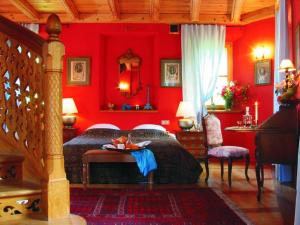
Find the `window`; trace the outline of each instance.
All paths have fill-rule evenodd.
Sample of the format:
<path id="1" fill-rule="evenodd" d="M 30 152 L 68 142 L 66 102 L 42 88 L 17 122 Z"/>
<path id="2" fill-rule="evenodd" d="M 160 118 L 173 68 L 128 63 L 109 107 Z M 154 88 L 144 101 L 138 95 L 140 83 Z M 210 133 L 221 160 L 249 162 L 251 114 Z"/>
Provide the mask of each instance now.
<path id="1" fill-rule="evenodd" d="M 222 88 L 229 83 L 232 79 L 232 43 L 226 43 L 222 56 L 221 63 L 221 65 L 218 78 L 217 79 L 216 87 L 212 98 L 206 102 L 206 105 L 208 109 L 223 109 L 224 107 L 225 102 L 221 95 Z"/>

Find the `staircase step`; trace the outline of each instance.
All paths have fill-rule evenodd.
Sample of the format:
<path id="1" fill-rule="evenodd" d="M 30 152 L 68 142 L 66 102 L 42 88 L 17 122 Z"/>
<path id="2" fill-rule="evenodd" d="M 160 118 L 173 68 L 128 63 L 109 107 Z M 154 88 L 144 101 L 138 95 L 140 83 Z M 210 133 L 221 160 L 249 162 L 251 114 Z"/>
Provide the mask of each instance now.
<path id="1" fill-rule="evenodd" d="M 0 199 L 3 198 L 4 198 L 28 195 L 39 194 L 41 193 L 41 187 L 35 184 L 34 184 L 27 182 L 13 181 L 9 181 L 1 180 L 0 183 Z"/>
<path id="2" fill-rule="evenodd" d="M 33 184 L 25 182 L 10 181 L 6 180 L 2 180 L 0 183 L 0 224 L 5 221 L 10 221 L 12 220 L 25 218 L 33 214 L 40 214 L 41 210 L 41 190 L 40 186 Z"/>
<path id="3" fill-rule="evenodd" d="M 45 219 L 34 216 L 31 218 L 26 218 L 19 220 L 9 221 L 1 223 L 0 224 L 3 225 L 85 225 L 87 224 L 85 220 L 81 217 L 76 215 L 72 215 L 72 213 L 69 217 L 65 218 L 58 219 L 54 219 L 50 221 L 45 221 Z"/>

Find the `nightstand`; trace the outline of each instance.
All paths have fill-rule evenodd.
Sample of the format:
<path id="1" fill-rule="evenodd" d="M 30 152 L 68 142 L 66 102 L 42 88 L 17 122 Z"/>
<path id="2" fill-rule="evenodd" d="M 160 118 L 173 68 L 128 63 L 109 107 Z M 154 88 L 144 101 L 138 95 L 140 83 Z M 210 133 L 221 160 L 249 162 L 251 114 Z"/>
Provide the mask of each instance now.
<path id="1" fill-rule="evenodd" d="M 77 131 L 79 130 L 76 128 L 72 128 L 74 127 L 68 128 L 64 127 L 63 130 L 63 143 L 64 143 L 72 139 L 77 136 Z"/>
<path id="2" fill-rule="evenodd" d="M 205 182 L 206 180 L 206 183 L 209 175 L 207 151 L 205 147 L 204 138 L 204 134 L 203 132 L 195 131 L 177 131 L 176 133 L 176 137 L 177 139 L 184 148 L 194 156 L 197 160 L 205 162 L 206 176 Z"/>

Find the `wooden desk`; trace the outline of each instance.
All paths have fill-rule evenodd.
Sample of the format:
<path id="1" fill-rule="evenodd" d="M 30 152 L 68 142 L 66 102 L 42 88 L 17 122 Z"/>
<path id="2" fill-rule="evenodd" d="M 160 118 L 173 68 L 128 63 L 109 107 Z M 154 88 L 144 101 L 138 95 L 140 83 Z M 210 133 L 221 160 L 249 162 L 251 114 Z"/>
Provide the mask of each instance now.
<path id="1" fill-rule="evenodd" d="M 231 127 L 227 127 L 223 130 L 227 131 L 242 132 L 254 132 L 258 131 L 258 127 L 256 126 L 247 127 L 239 126 L 233 126 Z"/>
<path id="2" fill-rule="evenodd" d="M 261 197 L 261 192 L 264 185 L 264 164 L 292 164 L 296 165 L 297 160 L 297 156 L 298 142 L 299 133 L 297 129 L 298 123 L 298 119 L 295 123 L 294 121 L 291 122 L 287 119 L 277 118 L 283 114 L 283 118 L 296 118 L 297 112 L 291 109 L 286 109 L 280 111 L 273 115 L 266 121 L 257 127 L 228 127 L 223 130 L 237 132 L 256 132 L 255 142 L 256 146 L 255 152 L 256 166 L 256 176 L 258 192 L 257 196 L 257 200 L 260 201 Z M 287 121 L 289 121 L 290 129 L 286 128 Z"/>
<path id="3" fill-rule="evenodd" d="M 102 150 L 90 150 L 86 152 L 85 152 L 82 157 L 83 169 L 83 184 L 85 189 L 88 183 L 90 183 L 90 178 L 89 163 L 95 162 L 98 163 L 107 163 L 112 162 L 123 163 L 136 162 L 135 158 L 128 153 L 122 153 L 114 151 Z M 151 171 L 148 176 L 148 184 L 152 185 L 153 183 L 153 171 Z"/>

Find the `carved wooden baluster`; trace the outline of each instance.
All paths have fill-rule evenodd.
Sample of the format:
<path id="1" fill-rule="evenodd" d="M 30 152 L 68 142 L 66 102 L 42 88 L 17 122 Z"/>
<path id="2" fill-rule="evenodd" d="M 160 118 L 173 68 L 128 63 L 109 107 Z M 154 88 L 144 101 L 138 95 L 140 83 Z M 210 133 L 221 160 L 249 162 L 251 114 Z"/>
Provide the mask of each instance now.
<path id="1" fill-rule="evenodd" d="M 62 73 L 63 59 L 65 52 L 64 45 L 59 40 L 59 35 L 61 31 L 61 25 L 58 16 L 53 14 L 48 18 L 46 31 L 49 35 L 48 42 L 48 52 L 45 82 L 45 97 L 44 95 L 45 103 L 45 140 L 46 162 L 46 168 L 49 176 L 47 181 L 43 181 L 43 202 L 45 203 L 44 210 L 47 214 L 48 219 L 52 219 L 65 217 L 69 215 L 70 211 L 69 183 L 66 177 L 64 166 L 62 131 L 62 95 L 61 91 L 62 81 L 61 77 Z"/>

